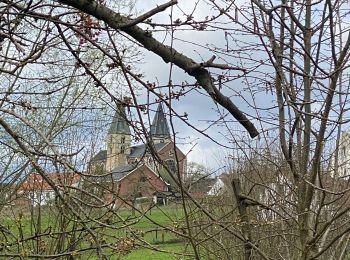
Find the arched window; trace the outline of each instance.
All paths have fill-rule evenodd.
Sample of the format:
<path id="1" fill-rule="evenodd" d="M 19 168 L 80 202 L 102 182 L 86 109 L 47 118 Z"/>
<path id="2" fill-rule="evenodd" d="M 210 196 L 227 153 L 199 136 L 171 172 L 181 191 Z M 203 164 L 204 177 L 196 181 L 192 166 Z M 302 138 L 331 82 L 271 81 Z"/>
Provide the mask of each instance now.
<path id="1" fill-rule="evenodd" d="M 176 169 L 176 164 L 174 160 L 172 159 L 168 159 L 170 160 L 167 160 L 164 162 L 166 167 L 167 167 L 167 168 L 171 173 L 175 173 L 177 168 Z"/>

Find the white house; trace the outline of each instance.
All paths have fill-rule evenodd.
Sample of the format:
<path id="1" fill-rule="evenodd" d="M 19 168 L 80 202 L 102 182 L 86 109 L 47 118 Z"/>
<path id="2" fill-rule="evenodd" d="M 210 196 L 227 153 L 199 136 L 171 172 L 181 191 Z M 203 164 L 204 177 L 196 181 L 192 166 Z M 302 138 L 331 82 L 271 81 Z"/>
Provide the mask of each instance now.
<path id="1" fill-rule="evenodd" d="M 41 174 L 35 173 L 31 173 L 17 188 L 17 195 L 25 199 L 30 201 L 31 205 L 36 206 L 41 205 L 46 205 L 51 202 L 56 198 L 56 193 L 54 189 L 44 179 Z M 81 175 L 74 173 L 50 173 L 46 175 L 59 191 L 66 187 L 78 187 L 81 179 Z"/>

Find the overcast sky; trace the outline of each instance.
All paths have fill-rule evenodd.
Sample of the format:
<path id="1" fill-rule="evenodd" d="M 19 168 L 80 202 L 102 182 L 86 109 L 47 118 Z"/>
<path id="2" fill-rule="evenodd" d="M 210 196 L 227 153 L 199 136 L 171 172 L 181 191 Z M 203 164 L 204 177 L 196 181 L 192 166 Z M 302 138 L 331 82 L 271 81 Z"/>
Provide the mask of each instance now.
<path id="1" fill-rule="evenodd" d="M 189 152 L 194 145 L 188 156 L 188 160 L 197 162 L 213 168 L 220 168 L 223 159 L 231 150 L 221 147 L 187 126 L 178 120 L 174 120 L 174 126 L 180 137 L 177 141 L 187 143 L 180 146 L 185 152 Z M 224 31 L 197 31 L 189 30 L 187 31 L 175 31 L 175 40 L 173 44 L 174 48 L 198 62 L 205 61 L 209 59 L 213 54 L 206 49 L 187 42 L 194 42 L 202 45 L 211 44 L 217 46 L 223 46 L 225 39 Z M 212 121 L 219 117 L 215 103 L 208 97 L 203 93 L 194 92 L 173 103 L 173 107 L 179 114 L 188 113 L 188 121 L 200 129 L 206 129 Z M 140 69 L 144 74 L 147 81 L 159 83 L 161 85 L 166 85 L 169 79 L 169 73 L 170 65 L 164 63 L 164 61 L 151 52 L 144 51 L 144 63 L 140 65 Z M 202 0 L 194 12 L 192 12 L 197 1 L 179 0 L 179 5 L 173 8 L 173 21 L 179 19 L 183 21 L 187 18 L 181 12 L 192 13 L 196 20 L 200 20 L 218 13 L 218 11 L 211 10 Z M 228 134 L 224 127 L 216 126 L 212 126 L 204 132 L 220 143 L 227 146 L 231 146 L 223 136 Z M 142 1 L 140 0 L 136 2 L 136 10 L 140 13 L 149 10 L 159 4 L 167 2 L 152 0 Z M 186 81 L 194 84 L 194 80 L 182 71 L 174 67 L 172 74 L 172 79 L 173 83 L 179 83 Z M 152 19 L 152 21 L 162 23 L 169 23 L 170 19 L 171 7 L 164 12 L 156 15 Z M 152 34 L 169 46 L 170 42 L 170 37 L 164 33 Z M 241 109 L 246 111 L 249 107 L 242 100 L 232 97 L 235 102 Z M 232 129 L 240 129 L 238 123 L 229 124 Z M 234 82 L 236 88 L 238 83 Z M 220 63 L 220 59 L 215 61 Z M 231 117 L 226 119 L 234 119 Z"/>

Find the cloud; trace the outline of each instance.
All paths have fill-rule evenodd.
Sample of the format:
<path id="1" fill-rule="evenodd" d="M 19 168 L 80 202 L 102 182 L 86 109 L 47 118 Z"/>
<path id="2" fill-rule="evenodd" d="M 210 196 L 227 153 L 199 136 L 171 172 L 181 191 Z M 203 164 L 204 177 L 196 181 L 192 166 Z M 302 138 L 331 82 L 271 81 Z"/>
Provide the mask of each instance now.
<path id="1" fill-rule="evenodd" d="M 183 97 L 178 101 L 172 101 L 173 108 L 180 114 L 188 113 L 188 123 L 203 131 L 216 141 L 214 142 L 207 138 L 199 132 L 188 126 L 179 119 L 174 119 L 174 123 L 175 131 L 178 132 L 179 141 L 184 143 L 182 146 L 185 152 L 191 151 L 189 154 L 189 160 L 201 163 L 204 161 L 210 166 L 214 167 L 222 154 L 220 146 L 216 143 L 232 146 L 224 136 L 228 131 L 227 127 L 235 129 L 240 127 L 238 123 L 230 116 L 226 117 L 227 126 L 223 127 L 212 123 L 219 118 L 216 103 L 202 90 L 196 90 Z M 177 30 L 173 33 L 175 38 L 172 44 L 176 50 L 188 56 L 198 62 L 206 61 L 214 54 L 207 46 L 225 46 L 225 33 L 221 30 L 212 30 L 198 31 L 190 29 L 190 27 L 183 27 L 184 30 Z M 156 83 L 160 85 L 167 85 L 169 81 L 170 69 L 170 64 L 166 64 L 163 60 L 156 55 L 146 50 L 143 50 L 144 58 L 143 63 L 138 66 L 145 76 L 145 80 Z M 190 14 L 193 12 L 194 19 L 204 20 L 206 16 L 210 17 L 218 12 L 212 10 L 204 1 L 200 1 L 194 12 L 193 11 L 197 1 L 180 0 L 178 6 L 173 6 L 173 21 L 177 19 L 184 21 L 187 17 L 183 14 Z M 249 106 L 247 102 L 251 102 L 250 93 L 245 93 L 246 97 L 246 101 L 237 96 L 240 91 L 244 92 L 245 83 L 237 80 L 229 83 L 223 89 L 224 93 L 230 96 L 237 106 L 243 110 L 253 114 L 256 112 Z M 174 84 L 181 84 L 182 82 L 195 83 L 194 79 L 181 70 L 174 66 L 171 73 L 171 79 Z M 156 27 L 156 31 L 152 33 L 157 39 L 168 45 L 171 45 L 171 35 L 169 31 L 161 30 L 163 27 Z M 152 22 L 166 24 L 170 24 L 171 7 L 164 12 L 157 14 L 152 18 Z M 136 9 L 141 13 L 155 7 L 160 2 L 154 0 L 137 2 Z M 234 64 L 238 60 L 233 56 L 225 56 L 227 62 Z M 262 100 L 263 104 L 271 102 L 266 98 L 266 94 L 262 96 L 257 94 L 256 96 Z M 247 40 L 249 36 L 244 36 Z M 194 142 L 185 144 L 190 141 Z M 193 147 L 196 142 L 198 144 Z"/>

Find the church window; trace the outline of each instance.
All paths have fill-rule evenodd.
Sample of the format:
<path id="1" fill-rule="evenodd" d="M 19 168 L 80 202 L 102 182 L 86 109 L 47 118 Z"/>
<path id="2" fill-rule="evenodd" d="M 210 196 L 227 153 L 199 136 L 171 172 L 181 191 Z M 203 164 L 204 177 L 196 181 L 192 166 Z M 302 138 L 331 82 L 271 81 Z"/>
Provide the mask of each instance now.
<path id="1" fill-rule="evenodd" d="M 171 160 L 166 160 L 165 163 L 165 165 L 167 168 L 171 173 L 175 173 L 176 171 L 176 164 L 174 160 L 170 159 Z"/>
<path id="2" fill-rule="evenodd" d="M 140 182 L 146 182 L 147 180 L 148 179 L 144 176 L 143 175 L 140 179 Z"/>
<path id="3" fill-rule="evenodd" d="M 122 136 L 121 139 L 121 143 L 125 143 L 125 136 Z"/>
<path id="4" fill-rule="evenodd" d="M 346 156 L 346 147 L 344 145 L 343 150 L 343 156 Z"/>
<path id="5" fill-rule="evenodd" d="M 121 154 L 124 154 L 125 152 L 125 147 L 123 146 L 122 145 L 120 150 Z"/>

